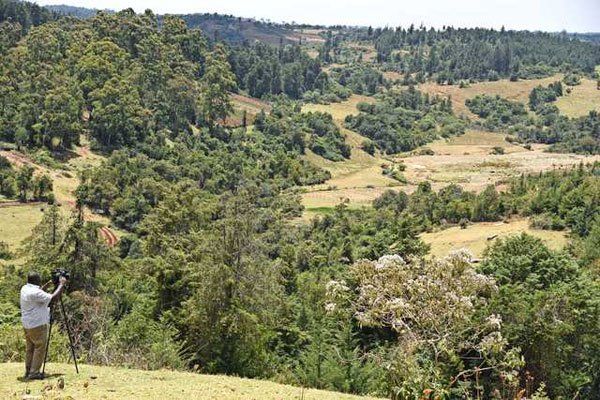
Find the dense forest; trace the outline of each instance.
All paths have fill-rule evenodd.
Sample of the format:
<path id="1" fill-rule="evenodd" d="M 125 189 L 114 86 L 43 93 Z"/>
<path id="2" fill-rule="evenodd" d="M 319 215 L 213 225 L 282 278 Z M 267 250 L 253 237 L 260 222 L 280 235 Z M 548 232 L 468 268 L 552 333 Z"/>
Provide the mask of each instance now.
<path id="1" fill-rule="evenodd" d="M 374 45 L 376 52 L 376 62 L 383 65 L 384 69 L 417 76 L 419 80 L 429 77 L 435 79 L 438 83 L 451 84 L 457 83 L 461 80 L 496 80 L 509 77 L 514 80 L 548 76 L 559 71 L 575 71 L 592 75 L 596 65 L 600 64 L 600 48 L 593 43 L 580 41 L 566 34 L 556 35 L 551 33 L 484 29 L 459 29 L 447 26 L 439 30 L 411 25 L 410 27 L 386 28 L 343 29 L 335 36 L 327 42 L 327 51 L 322 58 L 336 62 L 336 54 L 341 54 L 341 46 L 346 41 L 357 41 Z"/>
<path id="2" fill-rule="evenodd" d="M 82 172 L 72 215 L 55 205 L 51 178 L 0 157 L 0 194 L 8 199 L 48 201 L 43 219 L 16 253 L 0 241 L 0 257 L 7 262 L 0 275 L 0 361 L 16 361 L 25 351 L 11 347 L 21 332 L 17 293 L 29 268 L 38 269 L 46 278 L 55 267 L 69 269 L 72 275 L 65 302 L 71 316 L 79 356 L 84 362 L 147 369 L 169 368 L 263 378 L 297 385 L 400 399 L 596 399 L 600 394 L 600 163 L 511 178 L 500 192 L 493 184 L 477 194 L 453 184 L 436 191 L 429 182 L 421 182 L 412 194 L 390 189 L 373 201 L 373 207 L 354 209 L 343 203 L 307 223 L 297 223 L 304 209 L 298 197 L 303 187 L 326 182 L 332 174 L 306 160 L 308 151 L 336 165 L 351 157 L 353 150 L 329 113 L 300 111 L 302 102 L 337 102 L 355 94 L 374 95 L 374 103 L 359 103 L 357 114 L 347 117 L 343 124 L 365 137 L 364 150 L 385 155 L 409 151 L 436 139 L 461 135 L 471 122 L 454 114 L 450 99 L 421 92 L 414 87 L 392 87 L 378 67 L 360 63 L 323 69 L 335 60 L 336 46 L 350 38 L 375 43 L 380 67 L 448 82 L 453 79 L 525 78 L 562 70 L 588 76 L 600 61 L 600 48 L 559 35 L 474 29 L 338 29 L 342 33 L 328 35 L 318 56 L 310 57 L 299 43 L 229 43 L 186 24 L 186 19 L 125 10 L 115 13 L 101 12 L 87 19 L 40 13 L 32 4 L 0 1 L 0 30 L 16 33 L 0 37 L 0 145 L 25 152 L 41 151 L 56 163 L 86 137 L 105 161 Z M 478 96 L 466 102 L 487 129 L 507 132 L 522 142 L 550 143 L 553 149 L 599 154 L 600 121 L 597 112 L 574 120 L 560 115 L 553 104 L 566 88 L 559 82 L 533 89 L 528 105 L 493 96 Z M 480 222 L 500 222 L 526 216 L 540 229 L 568 231 L 570 243 L 563 251 L 550 250 L 542 241 L 526 234 L 494 241 L 480 261 L 463 249 L 440 259 L 432 258 L 420 233 Z M 270 107 L 235 128 L 224 123 L 233 110 L 231 92 L 269 101 Z M 124 233 L 114 249 L 97 233 L 101 224 L 85 219 L 86 209 L 106 217 Z M 66 333 L 59 329 L 53 338 L 53 349 L 66 348 Z M 52 360 L 67 360 L 68 351 L 53 350 Z"/>

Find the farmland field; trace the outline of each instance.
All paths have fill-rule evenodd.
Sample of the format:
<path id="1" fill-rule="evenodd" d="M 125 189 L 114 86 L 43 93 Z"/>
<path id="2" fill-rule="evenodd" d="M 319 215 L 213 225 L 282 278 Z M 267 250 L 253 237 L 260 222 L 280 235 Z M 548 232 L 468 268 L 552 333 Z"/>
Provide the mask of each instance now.
<path id="1" fill-rule="evenodd" d="M 556 75 L 556 76 L 539 79 L 523 80 L 512 82 L 506 79 L 490 82 L 484 82 L 474 83 L 465 88 L 461 88 L 457 85 L 439 85 L 433 82 L 429 82 L 418 86 L 418 89 L 433 95 L 448 96 L 452 96 L 452 103 L 454 111 L 458 114 L 472 117 L 474 116 L 468 109 L 465 104 L 466 100 L 482 94 L 497 95 L 508 99 L 526 104 L 530 93 L 533 88 L 539 85 L 546 86 L 555 81 L 562 79 L 562 75 Z"/>
<path id="2" fill-rule="evenodd" d="M 563 95 L 557 99 L 556 104 L 559 108 L 561 112 L 571 117 L 578 117 L 586 115 L 592 110 L 600 111 L 600 90 L 597 89 L 597 82 L 589 79 L 582 79 L 582 84 L 572 87 L 572 93 Z"/>
<path id="3" fill-rule="evenodd" d="M 5 207 L 0 206 L 0 240 L 8 244 L 11 251 L 15 251 L 18 247 L 21 241 L 30 235 L 32 229 L 41 221 L 43 214 L 42 210 L 46 206 L 42 204 L 34 204 L 32 205 L 13 206 Z"/>
<path id="4" fill-rule="evenodd" d="M 330 170 L 334 176 L 324 184 L 313 188 L 302 195 L 303 203 L 306 208 L 332 207 L 347 199 L 351 207 L 367 206 L 387 189 L 402 190 L 410 194 L 420 182 L 429 181 L 436 190 L 453 183 L 459 184 L 468 190 L 480 192 L 489 184 L 499 185 L 508 178 L 524 173 L 532 173 L 573 166 L 583 162 L 600 161 L 600 156 L 585 156 L 581 155 L 545 152 L 546 145 L 534 145 L 531 151 L 505 141 L 505 135 L 483 131 L 468 130 L 464 135 L 436 141 L 426 146 L 435 152 L 433 156 L 419 155 L 402 155 L 390 160 L 373 156 L 370 164 L 358 162 L 354 157 L 349 161 L 337 163 L 321 163 L 321 166 Z M 403 163 L 406 167 L 404 175 L 409 182 L 405 185 L 383 175 L 380 163 L 389 163 L 394 161 Z M 490 154 L 493 147 L 503 147 L 505 154 L 500 155 Z M 329 164 L 335 164 L 328 169 Z"/>
<path id="5" fill-rule="evenodd" d="M 465 229 L 456 226 L 434 232 L 421 234 L 421 239 L 431 246 L 431 256 L 444 257 L 451 251 L 465 248 L 472 252 L 476 257 L 481 257 L 487 246 L 493 243 L 493 240 L 519 234 L 524 232 L 543 240 L 546 245 L 552 249 L 557 250 L 563 249 L 567 242 L 566 232 L 540 230 L 531 228 L 527 219 L 510 220 L 508 223 L 500 222 L 495 222 L 477 223 L 470 225 Z"/>

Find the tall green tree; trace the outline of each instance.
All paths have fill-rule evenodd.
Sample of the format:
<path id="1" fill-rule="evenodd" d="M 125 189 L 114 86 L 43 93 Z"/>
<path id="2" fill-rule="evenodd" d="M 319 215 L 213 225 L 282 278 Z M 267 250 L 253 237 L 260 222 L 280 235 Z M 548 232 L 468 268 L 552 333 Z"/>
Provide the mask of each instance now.
<path id="1" fill-rule="evenodd" d="M 232 73 L 230 65 L 227 59 L 227 51 L 223 45 L 219 44 L 206 56 L 205 70 L 200 82 L 201 92 L 201 102 L 200 107 L 203 118 L 211 130 L 220 122 L 224 122 L 226 117 L 234 110 L 230 98 L 230 92 L 236 88 L 235 75 Z"/>

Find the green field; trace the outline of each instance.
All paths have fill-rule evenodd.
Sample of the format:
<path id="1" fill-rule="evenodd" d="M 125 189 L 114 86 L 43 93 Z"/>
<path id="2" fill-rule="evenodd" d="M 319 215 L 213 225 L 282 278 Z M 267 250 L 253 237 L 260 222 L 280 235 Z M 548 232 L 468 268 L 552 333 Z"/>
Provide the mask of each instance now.
<path id="1" fill-rule="evenodd" d="M 36 205 L 31 205 L 0 207 L 0 241 L 6 242 L 10 247 L 11 251 L 16 250 L 23 239 L 27 237 L 31 234 L 31 230 L 40 222 L 43 216 L 42 209 L 46 206 L 38 204 Z"/>
<path id="2" fill-rule="evenodd" d="M 139 399 L 152 400 L 207 400 L 211 399 L 238 400 L 278 400 L 282 399 L 329 400 L 374 399 L 370 398 L 312 389 L 306 389 L 265 381 L 214 375 L 203 375 L 191 373 L 162 370 L 158 371 L 146 371 L 85 365 L 80 365 L 80 375 L 75 374 L 74 365 L 60 364 L 48 364 L 47 372 L 52 377 L 44 381 L 23 382 L 19 379 L 24 365 L 15 363 L 0 364 L 0 398 L 5 399 L 38 399 L 135 400 Z M 57 389 L 58 376 L 63 376 L 65 383 L 64 389 Z"/>

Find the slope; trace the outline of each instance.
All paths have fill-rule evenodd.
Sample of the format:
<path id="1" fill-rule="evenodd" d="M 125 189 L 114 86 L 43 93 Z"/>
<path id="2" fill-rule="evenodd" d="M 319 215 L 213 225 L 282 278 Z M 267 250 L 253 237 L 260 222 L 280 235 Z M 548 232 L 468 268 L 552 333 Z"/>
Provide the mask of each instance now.
<path id="1" fill-rule="evenodd" d="M 23 367 L 21 363 L 6 363 L 0 365 L 0 398 L 5 399 L 83 399 L 91 400 L 102 399 L 166 399 L 174 400 L 203 399 L 303 399 L 307 400 L 316 399 L 324 400 L 343 399 L 369 399 L 369 398 L 319 390 L 302 388 L 265 381 L 214 375 L 203 375 L 186 372 L 176 372 L 164 370 L 156 371 L 146 371 L 85 365 L 80 366 L 80 375 L 76 374 L 72 365 L 62 364 L 48 364 L 47 372 L 51 377 L 44 381 L 34 381 L 26 382 L 19 378 Z M 64 379 L 65 385 L 64 389 L 57 388 L 57 381 L 61 375 Z"/>

